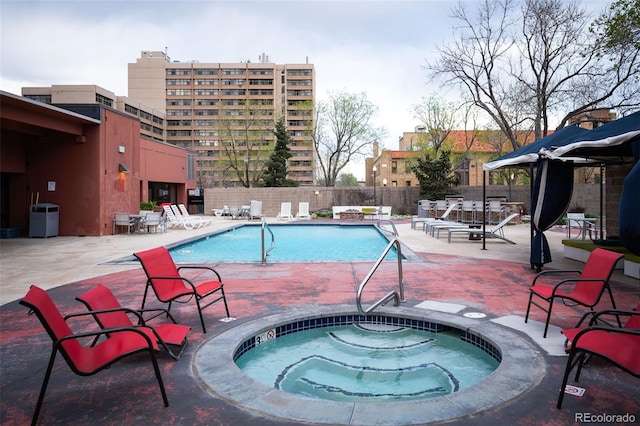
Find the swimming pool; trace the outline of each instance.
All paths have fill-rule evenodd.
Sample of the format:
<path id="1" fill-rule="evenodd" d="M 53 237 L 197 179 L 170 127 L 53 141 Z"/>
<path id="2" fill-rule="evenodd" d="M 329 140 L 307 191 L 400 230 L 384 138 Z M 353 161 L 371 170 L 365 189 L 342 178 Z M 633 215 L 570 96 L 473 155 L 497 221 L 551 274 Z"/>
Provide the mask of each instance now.
<path id="1" fill-rule="evenodd" d="M 328 225 L 322 224 L 306 225 L 274 224 L 269 227 L 274 232 L 275 246 L 268 256 L 268 262 L 319 262 L 354 261 L 376 261 L 390 241 L 373 225 Z M 210 235 L 169 249 L 175 262 L 189 263 L 206 262 L 261 262 L 261 225 L 242 225 L 223 232 Z M 388 255 L 386 259 L 397 259 L 397 254 L 394 248 Z M 270 243 L 270 235 L 266 231 L 265 240 L 268 249 Z"/>

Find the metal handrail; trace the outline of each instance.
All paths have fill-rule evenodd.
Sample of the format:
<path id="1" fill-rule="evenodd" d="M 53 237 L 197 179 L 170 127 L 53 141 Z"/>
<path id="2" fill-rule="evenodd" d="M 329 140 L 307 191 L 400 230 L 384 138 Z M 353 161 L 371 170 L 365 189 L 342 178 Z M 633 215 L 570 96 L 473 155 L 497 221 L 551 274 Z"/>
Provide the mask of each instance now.
<path id="1" fill-rule="evenodd" d="M 382 231 L 386 232 L 391 233 L 395 236 L 393 237 L 397 237 L 400 235 L 399 234 L 392 219 L 378 219 L 377 223 L 377 227 Z M 393 228 L 393 232 L 388 230 L 382 226 L 382 222 L 388 222 L 391 226 Z"/>
<path id="2" fill-rule="evenodd" d="M 262 254 L 261 265 L 265 265 L 267 260 L 268 253 L 274 248 L 275 244 L 275 238 L 273 233 L 266 221 L 263 220 L 261 226 L 261 250 Z M 269 249 L 265 250 L 265 228 L 271 235 L 271 245 Z"/>
<path id="3" fill-rule="evenodd" d="M 387 246 L 372 268 L 359 286 L 357 293 L 357 307 L 359 312 L 365 314 L 370 312 L 380 306 L 383 306 L 392 299 L 394 299 L 394 306 L 398 306 L 401 302 L 405 303 L 403 284 L 402 263 L 401 244 L 399 239 L 394 238 Z M 398 283 L 399 291 L 393 290 L 365 310 L 362 308 L 361 299 L 364 288 L 377 269 L 393 246 L 395 246 L 398 257 L 397 259 L 398 271 Z"/>

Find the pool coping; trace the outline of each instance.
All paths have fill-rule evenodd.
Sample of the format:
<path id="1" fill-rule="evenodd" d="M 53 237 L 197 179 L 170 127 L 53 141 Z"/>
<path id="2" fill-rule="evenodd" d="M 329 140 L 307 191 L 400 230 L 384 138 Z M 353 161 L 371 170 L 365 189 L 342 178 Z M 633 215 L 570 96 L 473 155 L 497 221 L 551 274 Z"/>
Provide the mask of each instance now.
<path id="1" fill-rule="evenodd" d="M 354 306 L 319 306 L 311 305 L 238 324 L 203 342 L 196 350 L 191 367 L 194 376 L 202 388 L 214 397 L 220 398 L 240 408 L 257 414 L 291 421 L 326 424 L 360 425 L 383 424 L 403 425 L 450 421 L 497 409 L 513 403 L 539 384 L 544 376 L 546 365 L 543 357 L 536 347 L 505 327 L 490 322 L 488 318 L 476 319 L 418 308 L 402 307 L 385 307 L 374 312 L 391 316 L 407 317 L 434 322 L 475 333 L 499 349 L 502 354 L 502 361 L 496 370 L 485 379 L 473 386 L 445 396 L 420 400 L 378 403 L 326 401 L 280 391 L 256 381 L 243 373 L 233 361 L 234 352 L 242 342 L 273 327 L 295 321 L 326 316 L 349 315 L 360 315 Z"/>

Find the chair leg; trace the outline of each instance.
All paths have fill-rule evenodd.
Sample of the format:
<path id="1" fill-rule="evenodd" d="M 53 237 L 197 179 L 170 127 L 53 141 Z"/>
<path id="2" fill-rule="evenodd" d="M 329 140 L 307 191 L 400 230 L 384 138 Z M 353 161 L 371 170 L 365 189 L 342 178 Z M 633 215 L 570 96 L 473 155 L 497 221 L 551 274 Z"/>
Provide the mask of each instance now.
<path id="1" fill-rule="evenodd" d="M 532 304 L 533 293 L 530 289 L 530 295 L 529 300 L 525 317 L 525 323 L 529 322 L 528 321 L 528 317 L 530 312 L 531 303 Z"/>
<path id="2" fill-rule="evenodd" d="M 156 377 L 160 388 L 165 408 L 169 406 L 168 399 L 164 385 L 156 357 L 153 348 L 150 347 L 149 350 Z"/>
<path id="3" fill-rule="evenodd" d="M 547 333 L 551 315 L 553 302 L 554 301 L 553 296 L 549 301 L 549 305 L 548 309 L 547 314 L 543 336 L 543 338 L 546 338 Z"/>
<path id="4" fill-rule="evenodd" d="M 224 292 L 224 288 L 222 287 L 219 289 L 221 290 L 222 298 L 225 308 L 225 310 L 228 318 L 230 316 L 228 307 L 225 294 Z"/>
<path id="5" fill-rule="evenodd" d="M 57 348 L 54 348 L 50 358 L 41 389 L 36 406 L 34 414 L 32 418 L 32 426 L 36 425 L 44 398 L 50 377 L 56 356 L 57 352 Z"/>
<path id="6" fill-rule="evenodd" d="M 202 310 L 201 306 L 200 305 L 199 298 L 196 294 L 196 302 L 199 315 L 203 332 L 204 333 L 206 334 L 206 328 L 203 317 Z"/>
<path id="7" fill-rule="evenodd" d="M 574 349 L 572 349 L 569 354 L 563 378 L 562 384 L 560 388 L 557 404 L 557 408 L 559 409 L 561 408 L 569 375 L 575 365 L 574 360 L 576 354 Z M 577 359 L 576 362 L 580 362 Z"/>

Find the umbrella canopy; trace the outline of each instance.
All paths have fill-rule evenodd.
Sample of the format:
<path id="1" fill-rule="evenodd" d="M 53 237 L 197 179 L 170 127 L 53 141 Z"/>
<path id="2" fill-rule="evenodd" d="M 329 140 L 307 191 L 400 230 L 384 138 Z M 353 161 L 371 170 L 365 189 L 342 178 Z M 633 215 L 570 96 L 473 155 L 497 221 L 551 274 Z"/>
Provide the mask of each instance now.
<path id="1" fill-rule="evenodd" d="M 604 160 L 611 157 L 629 157 L 633 156 L 633 145 L 640 143 L 640 111 L 607 123 L 593 130 L 588 131 L 585 133 L 579 133 L 553 148 L 548 150 L 551 157 L 560 157 L 568 155 L 575 157 L 589 158 L 599 160 Z"/>
<path id="2" fill-rule="evenodd" d="M 591 132 L 576 125 L 572 125 L 564 128 L 544 137 L 539 139 L 532 143 L 524 146 L 491 162 L 487 163 L 483 166 L 483 170 L 494 170 L 503 167 L 512 167 L 528 165 L 537 162 L 541 150 L 551 150 L 571 141 L 580 136 Z"/>

